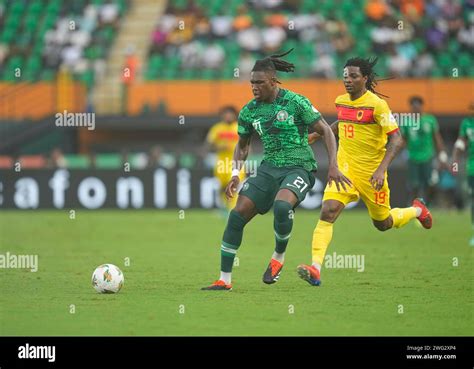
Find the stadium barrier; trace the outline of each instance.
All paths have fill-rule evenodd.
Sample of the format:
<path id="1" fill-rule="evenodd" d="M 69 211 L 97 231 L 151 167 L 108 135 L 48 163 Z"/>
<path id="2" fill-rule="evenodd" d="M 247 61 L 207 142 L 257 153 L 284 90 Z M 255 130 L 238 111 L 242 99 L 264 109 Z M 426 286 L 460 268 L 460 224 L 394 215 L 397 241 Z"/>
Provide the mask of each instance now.
<path id="1" fill-rule="evenodd" d="M 130 87 L 128 103 L 128 114 L 133 115 L 140 114 L 146 105 L 153 110 L 159 110 L 161 106 L 165 106 L 168 114 L 175 115 L 209 115 L 216 114 L 221 107 L 227 105 L 233 105 L 239 108 L 246 104 L 252 97 L 249 81 L 222 81 L 192 81 L 146 82 L 134 84 Z M 469 113 L 469 105 L 474 99 L 474 89 L 472 89 L 472 79 L 454 78 L 452 79 L 428 80 L 397 79 L 384 81 L 377 86 L 377 91 L 389 97 L 387 101 L 393 112 L 406 112 L 410 111 L 408 99 L 414 95 L 419 95 L 424 99 L 426 104 L 425 109 L 433 114 L 444 115 Z M 305 80 L 283 80 L 281 87 L 297 92 L 309 98 L 318 110 L 325 114 L 334 114 L 334 101 L 337 96 L 345 93 L 342 81 L 338 80 L 323 80 L 307 79 Z"/>
<path id="2" fill-rule="evenodd" d="M 217 207 L 219 202 L 219 184 L 210 170 L 172 169 L 157 168 L 153 169 L 127 172 L 120 170 L 69 170 L 65 169 L 37 170 L 22 170 L 18 172 L 11 170 L 0 170 L 0 209 L 102 209 L 106 208 L 131 209 L 153 208 L 158 209 L 172 208 L 179 209 L 199 208 L 210 209 Z M 406 175 L 403 169 L 394 168 L 389 174 L 389 180 L 391 191 L 391 205 L 401 206 L 406 204 Z M 316 175 L 317 181 L 301 206 L 305 209 L 316 209 L 320 207 L 328 170 L 322 168 Z M 360 202 L 357 206 L 363 206 Z"/>
<path id="3" fill-rule="evenodd" d="M 249 81 L 229 80 L 220 81 L 166 81 L 137 83 L 130 86 L 128 94 L 127 109 L 129 115 L 135 116 L 143 113 L 145 108 L 176 116 L 184 115 L 193 116 L 217 114 L 220 107 L 231 104 L 239 108 L 252 99 Z M 84 112 L 87 106 L 87 95 L 85 86 L 81 83 L 59 78 L 57 82 L 48 82 L 17 84 L 0 82 L 0 120 L 15 119 L 28 119 L 37 120 L 67 110 L 71 112 Z M 425 99 L 425 110 L 437 115 L 469 114 L 469 105 L 474 99 L 474 91 L 471 79 L 454 78 L 450 79 L 430 80 L 422 79 L 418 80 L 410 79 L 390 80 L 380 83 L 377 90 L 390 97 L 387 100 L 393 112 L 409 112 L 408 98 L 413 95 L 419 95 Z M 309 79 L 307 80 L 283 80 L 282 87 L 289 89 L 308 97 L 323 114 L 334 114 L 334 98 L 345 92 L 341 80 L 321 80 Z"/>

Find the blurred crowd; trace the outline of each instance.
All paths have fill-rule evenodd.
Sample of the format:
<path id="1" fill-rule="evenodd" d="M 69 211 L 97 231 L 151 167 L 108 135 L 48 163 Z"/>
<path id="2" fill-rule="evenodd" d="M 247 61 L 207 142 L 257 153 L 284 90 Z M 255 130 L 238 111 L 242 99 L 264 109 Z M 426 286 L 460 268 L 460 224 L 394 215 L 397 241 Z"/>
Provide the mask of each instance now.
<path id="1" fill-rule="evenodd" d="M 89 67 L 87 58 L 85 58 L 84 51 L 92 42 L 94 37 L 94 33 L 99 29 L 108 26 L 116 27 L 119 15 L 118 5 L 110 1 L 99 7 L 93 4 L 87 5 L 80 16 L 76 18 L 70 16 L 70 14 L 64 13 L 60 16 L 54 28 L 46 32 L 45 37 L 45 46 L 43 52 L 46 67 L 56 68 L 60 65 L 63 65 L 75 73 L 81 73 Z M 92 66 L 98 74 L 103 74 L 105 66 L 104 55 L 98 55 L 92 62 Z M 88 53 L 98 53 L 96 48 L 101 46 L 103 40 L 97 39 L 95 47 Z M 77 22 L 71 30 L 71 19 L 78 19 Z"/>
<path id="2" fill-rule="evenodd" d="M 219 69 L 226 63 L 235 45 L 238 46 L 238 65 L 241 75 L 247 76 L 257 57 L 270 54 L 289 45 L 296 45 L 297 51 L 313 57 L 308 73 L 312 76 L 331 78 L 336 76 L 339 58 L 345 58 L 350 53 L 384 56 L 383 64 L 387 68 L 382 74 L 404 77 L 416 77 L 431 76 L 446 52 L 454 56 L 457 52 L 466 53 L 471 52 L 474 45 L 474 0 L 398 0 L 336 1 L 314 1 L 314 6 L 301 7 L 304 1 L 262 0 L 244 1 L 236 7 L 235 15 L 227 10 L 211 16 L 205 7 L 197 5 L 197 1 L 188 1 L 186 7 L 175 7 L 171 1 L 164 15 L 159 19 L 153 32 L 150 53 L 171 56 L 180 56 L 183 68 L 202 68 Z"/>
<path id="3" fill-rule="evenodd" d="M 57 70 L 65 70 L 87 84 L 88 88 L 92 86 L 94 79 L 100 80 L 105 75 L 107 53 L 118 30 L 120 21 L 129 0 L 73 1 L 51 0 L 17 0 L 13 1 L 0 1 L 0 79 L 11 81 L 17 81 L 11 71 L 19 67 L 22 71 L 22 80 L 30 81 L 43 80 L 54 80 Z"/>

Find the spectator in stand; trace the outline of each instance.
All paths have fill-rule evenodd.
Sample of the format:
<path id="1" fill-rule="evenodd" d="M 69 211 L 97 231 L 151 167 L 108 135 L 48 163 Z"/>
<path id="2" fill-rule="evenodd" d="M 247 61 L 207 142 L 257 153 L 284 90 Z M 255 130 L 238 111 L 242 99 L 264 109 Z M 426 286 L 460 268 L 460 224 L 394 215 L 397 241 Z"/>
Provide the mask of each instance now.
<path id="1" fill-rule="evenodd" d="M 102 25 L 110 25 L 116 28 L 118 27 L 119 9 L 117 4 L 111 0 L 107 0 L 107 2 L 103 5 L 101 7 L 99 11 L 99 17 L 101 26 Z"/>
<path id="2" fill-rule="evenodd" d="M 199 41 L 193 41 L 182 45 L 179 49 L 179 54 L 181 58 L 182 62 L 182 66 L 185 68 L 197 68 L 201 67 L 201 55 L 203 54 L 202 45 Z"/>
<path id="3" fill-rule="evenodd" d="M 5 5 L 6 4 L 2 3 L 0 5 L 0 28 L 2 28 L 4 23 L 5 15 L 4 17 L 5 13 Z"/>
<path id="4" fill-rule="evenodd" d="M 346 23 L 342 21 L 334 21 L 327 24 L 327 26 L 333 47 L 338 53 L 342 54 L 350 50 L 354 44 L 354 41 L 348 30 Z"/>
<path id="5" fill-rule="evenodd" d="M 243 50 L 252 51 L 260 51 L 263 44 L 262 40 L 262 36 L 259 28 L 255 27 L 252 27 L 239 31 L 237 35 L 237 42 Z"/>
<path id="6" fill-rule="evenodd" d="M 293 29 L 288 29 L 290 37 L 297 37 L 303 42 L 310 41 L 314 38 L 314 34 L 317 33 L 316 27 L 320 24 L 324 22 L 324 18 L 318 14 L 309 14 L 297 13 L 292 16 L 290 20 L 292 21 L 291 25 Z M 308 37 L 304 33 L 308 31 L 309 33 Z"/>
<path id="7" fill-rule="evenodd" d="M 199 40 L 206 40 L 210 37 L 211 33 L 211 26 L 208 18 L 199 11 L 199 13 L 196 19 L 195 29 L 194 34 L 195 34 L 195 38 Z"/>
<path id="8" fill-rule="evenodd" d="M 386 53 L 388 50 L 388 46 L 395 41 L 396 33 L 399 32 L 392 19 L 386 17 L 379 25 L 374 27 L 371 32 L 371 37 L 373 45 L 373 48 L 376 53 Z"/>
<path id="9" fill-rule="evenodd" d="M 244 81 L 248 81 L 250 79 L 250 75 L 256 60 L 249 51 L 241 51 L 240 59 L 238 67 L 239 69 L 239 79 Z"/>
<path id="10" fill-rule="evenodd" d="M 455 0 L 447 0 L 443 2 L 442 11 L 442 17 L 446 24 L 447 30 L 449 34 L 456 34 L 461 29 L 463 25 L 462 14 L 462 7 L 459 1 Z"/>
<path id="11" fill-rule="evenodd" d="M 419 55 L 415 60 L 412 72 L 413 77 L 421 78 L 430 76 L 431 71 L 435 65 L 435 62 L 431 54 L 424 50 Z"/>
<path id="12" fill-rule="evenodd" d="M 184 12 L 180 13 L 182 14 L 177 14 L 176 21 L 174 28 L 168 35 L 167 42 L 173 45 L 178 46 L 189 42 L 193 39 L 196 20 L 195 14 Z"/>
<path id="13" fill-rule="evenodd" d="M 155 29 L 152 34 L 152 45 L 150 51 L 152 53 L 157 53 L 161 54 L 164 50 L 166 44 L 168 33 L 164 31 L 163 27 L 159 24 Z"/>
<path id="14" fill-rule="evenodd" d="M 219 16 L 212 17 L 210 21 L 211 27 L 211 32 L 214 37 L 219 38 L 224 38 L 228 36 L 232 33 L 233 22 L 233 18 L 231 16 L 227 15 L 217 15 Z"/>
<path id="15" fill-rule="evenodd" d="M 9 49 L 7 45 L 3 44 L 0 44 L 0 66 L 3 66 L 3 64 L 7 57 L 9 53 Z"/>
<path id="16" fill-rule="evenodd" d="M 425 1 L 421 0 L 400 0 L 400 9 L 402 13 L 410 23 L 418 24 L 421 20 L 424 14 Z"/>
<path id="17" fill-rule="evenodd" d="M 472 51 L 474 48 L 474 0 L 471 0 L 472 5 L 472 9 L 466 16 L 466 21 L 463 27 L 459 31 L 457 35 L 457 39 L 464 48 L 468 51 Z"/>
<path id="18" fill-rule="evenodd" d="M 241 5 L 238 9 L 236 18 L 234 19 L 233 26 L 236 31 L 241 31 L 250 28 L 253 24 L 254 23 L 252 18 L 251 17 L 248 13 L 248 9 L 245 5 Z"/>
<path id="19" fill-rule="evenodd" d="M 251 0 L 248 2 L 252 3 L 253 6 L 258 9 L 275 10 L 279 8 L 283 5 L 283 0 Z"/>
<path id="20" fill-rule="evenodd" d="M 281 27 L 277 26 L 272 27 L 264 28 L 261 32 L 263 53 L 270 54 L 275 52 L 279 50 L 286 39 L 286 32 Z"/>
<path id="21" fill-rule="evenodd" d="M 397 52 L 393 44 L 392 44 L 390 48 L 390 56 L 388 57 L 387 64 L 389 71 L 389 75 L 396 77 L 407 77 L 409 73 L 411 66 L 411 62 L 405 57 Z"/>
<path id="22" fill-rule="evenodd" d="M 368 0 L 365 8 L 365 12 L 368 18 L 374 22 L 378 22 L 382 21 L 385 17 L 391 13 L 389 8 L 385 0 Z"/>
<path id="23" fill-rule="evenodd" d="M 61 52 L 61 56 L 62 64 L 69 68 L 71 71 L 75 68 L 74 67 L 82 57 L 82 49 L 79 47 L 71 44 L 71 43 L 67 43 Z"/>
<path id="24" fill-rule="evenodd" d="M 274 14 L 267 15 L 265 18 L 265 24 L 270 27 L 276 27 L 287 28 L 288 26 L 288 20 L 287 16 L 281 13 L 272 13 Z"/>
<path id="25" fill-rule="evenodd" d="M 311 66 L 311 74 L 313 77 L 324 78 L 336 78 L 335 64 L 333 59 L 330 54 L 322 53 L 319 57 L 314 60 Z"/>
<path id="26" fill-rule="evenodd" d="M 445 42 L 447 34 L 444 26 L 443 28 L 443 22 L 440 20 L 435 22 L 431 22 L 431 24 L 428 28 L 426 32 L 426 40 L 428 47 L 431 52 L 435 52 L 444 49 Z"/>
<path id="27" fill-rule="evenodd" d="M 129 86 L 135 82 L 136 76 L 138 72 L 139 66 L 139 62 L 138 58 L 135 53 L 135 47 L 132 45 L 128 45 L 125 54 L 125 60 L 123 69 L 122 80 L 122 113 L 125 114 L 127 113 L 128 103 L 128 92 Z"/>
<path id="28" fill-rule="evenodd" d="M 212 43 L 204 49 L 202 60 L 204 68 L 215 69 L 219 69 L 222 65 L 225 58 L 225 53 L 223 49 L 218 43 Z"/>
<path id="29" fill-rule="evenodd" d="M 98 11 L 97 7 L 91 4 L 90 4 L 85 7 L 83 17 L 81 18 L 79 23 L 82 30 L 86 32 L 90 33 L 96 28 L 98 16 Z"/>

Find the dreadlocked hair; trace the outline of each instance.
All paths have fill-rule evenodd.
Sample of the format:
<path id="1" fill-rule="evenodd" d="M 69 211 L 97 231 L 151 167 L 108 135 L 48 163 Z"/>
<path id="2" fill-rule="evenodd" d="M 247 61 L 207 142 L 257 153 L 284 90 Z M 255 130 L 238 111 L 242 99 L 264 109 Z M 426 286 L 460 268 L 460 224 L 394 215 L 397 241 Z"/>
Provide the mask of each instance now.
<path id="1" fill-rule="evenodd" d="M 294 50 L 293 48 L 288 51 L 284 53 L 271 55 L 263 59 L 257 60 L 252 70 L 253 71 L 275 72 L 278 71 L 286 72 L 287 73 L 295 71 L 295 65 L 279 58 L 283 57 L 288 54 Z"/>
<path id="2" fill-rule="evenodd" d="M 378 58 L 376 57 L 366 59 L 358 57 L 348 59 L 344 66 L 345 67 L 350 66 L 359 67 L 360 70 L 363 76 L 367 76 L 366 86 L 365 84 L 366 89 L 382 97 L 388 98 L 388 96 L 382 94 L 376 91 L 375 88 L 379 81 L 387 80 L 388 79 L 378 80 L 376 78 L 377 74 L 374 70 L 374 66 L 377 64 Z"/>

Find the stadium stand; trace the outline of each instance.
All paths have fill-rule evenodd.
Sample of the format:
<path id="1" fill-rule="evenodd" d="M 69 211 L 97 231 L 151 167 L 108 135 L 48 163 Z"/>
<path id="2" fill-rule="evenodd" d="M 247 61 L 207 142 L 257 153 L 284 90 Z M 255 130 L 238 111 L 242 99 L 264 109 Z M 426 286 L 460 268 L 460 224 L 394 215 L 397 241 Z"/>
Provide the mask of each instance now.
<path id="1" fill-rule="evenodd" d="M 34 82 L 39 80 L 50 81 L 54 80 L 60 68 L 67 68 L 77 80 L 82 81 L 88 88 L 92 88 L 95 79 L 102 74 L 105 67 L 105 58 L 112 42 L 115 38 L 120 20 L 127 10 L 129 0 L 116 0 L 112 1 L 100 0 L 77 0 L 73 1 L 53 0 L 0 0 L 0 23 L 2 31 L 0 35 L 0 80 L 11 82 Z"/>
<path id="2" fill-rule="evenodd" d="M 470 53 L 474 44 L 473 38 L 474 24 L 474 2 L 403 0 L 389 2 L 381 0 L 334 1 L 330 0 L 318 1 L 309 0 L 289 1 L 198 0 L 194 1 L 178 0 L 169 3 L 165 14 L 161 16 L 151 36 L 148 65 L 145 72 L 145 80 L 200 79 L 233 79 L 235 66 L 239 66 L 241 78 L 245 79 L 255 59 L 277 50 L 285 50 L 295 47 L 295 53 L 289 55 L 289 61 L 310 67 L 296 70 L 296 77 L 334 78 L 349 55 L 378 55 L 381 61 L 378 66 L 380 76 L 415 77 L 452 77 L 453 61 L 457 61 L 458 76 L 474 76 L 474 69 Z"/>
<path id="3" fill-rule="evenodd" d="M 256 59 L 279 50 L 295 49 L 287 59 L 297 64 L 296 72 L 280 78 L 293 78 L 287 85 L 314 99 L 327 118 L 332 118 L 333 100 L 340 88 L 340 70 L 347 57 L 378 55 L 377 73 L 382 77 L 395 76 L 400 77 L 389 84 L 392 108 L 404 112 L 407 91 L 418 90 L 426 96 L 428 110 L 443 116 L 440 121 L 454 137 L 454 129 L 450 125 L 458 122 L 456 115 L 468 107 L 458 95 L 466 90 L 466 77 L 474 76 L 471 52 L 474 45 L 474 1 L 370 0 L 339 1 L 287 0 L 176 0 L 172 1 L 120 0 L 0 0 L 0 83 L 0 135 L 7 137 L 0 152 L 12 154 L 0 159 L 0 167 L 10 167 L 19 156 L 40 154 L 51 156 L 48 161 L 32 161 L 45 166 L 76 168 L 123 168 L 126 159 L 135 170 L 159 166 L 167 168 L 208 166 L 198 147 L 219 106 L 231 103 L 238 107 L 248 100 L 249 91 L 234 83 L 236 65 L 242 80 L 247 79 Z M 99 130 L 107 113 L 123 114 L 123 119 L 112 118 L 102 133 L 56 129 L 49 119 L 62 110 L 96 112 Z M 99 109 L 105 105 L 92 98 L 101 95 L 109 97 L 126 84 L 131 86 L 119 101 L 120 109 L 104 112 Z M 125 134 L 115 141 L 114 127 L 128 125 L 126 132 L 133 132 L 138 122 L 151 131 L 137 138 Z M 173 116 L 187 115 L 186 130 L 176 129 Z M 129 77 L 117 75 L 125 65 L 136 65 Z M 60 146 L 67 154 L 61 159 L 52 158 L 52 150 Z M 106 83 L 98 83 L 104 73 L 115 76 Z M 452 78 L 453 67 L 457 68 L 461 82 Z M 451 91 L 451 100 L 440 98 L 447 89 Z M 130 149 L 127 160 L 120 151 L 124 146 Z M 38 127 L 41 118 L 46 129 L 26 132 Z M 163 145 L 160 152 L 153 152 L 153 145 Z M 20 77 L 15 76 L 15 68 L 22 70 Z M 434 76 L 442 81 L 430 81 Z M 102 136 L 104 142 L 96 142 Z"/>

